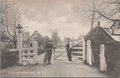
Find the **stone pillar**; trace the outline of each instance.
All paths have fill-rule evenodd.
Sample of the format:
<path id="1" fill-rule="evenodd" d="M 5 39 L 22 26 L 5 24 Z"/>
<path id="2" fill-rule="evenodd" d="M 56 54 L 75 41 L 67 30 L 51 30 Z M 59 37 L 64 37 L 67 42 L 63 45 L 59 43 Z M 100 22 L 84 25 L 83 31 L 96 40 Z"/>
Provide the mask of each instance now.
<path id="1" fill-rule="evenodd" d="M 105 52 L 105 48 L 104 44 L 101 44 L 100 47 L 100 71 L 104 72 L 105 70 L 106 72 L 106 65 Z"/>
<path id="2" fill-rule="evenodd" d="M 83 52 L 83 61 L 85 61 L 85 41 L 83 37 L 80 39 L 82 40 Z"/>
<path id="3" fill-rule="evenodd" d="M 38 64 L 38 43 L 35 41 L 33 44 L 33 46 L 35 54 L 35 64 Z"/>
<path id="4" fill-rule="evenodd" d="M 21 33 L 17 33 L 17 48 L 19 52 L 19 63 L 21 66 L 22 62 L 22 33 L 20 32 Z"/>
<path id="5" fill-rule="evenodd" d="M 20 45 L 19 40 L 20 42 L 19 37 L 20 37 L 18 31 L 17 33 L 17 49 L 19 49 L 19 43 Z"/>
<path id="6" fill-rule="evenodd" d="M 56 51 L 52 50 L 51 62 L 54 63 L 55 59 L 55 52 Z"/>
<path id="7" fill-rule="evenodd" d="M 91 45 L 91 41 L 89 39 L 87 42 L 87 62 L 91 67 L 92 63 L 92 54 Z"/>

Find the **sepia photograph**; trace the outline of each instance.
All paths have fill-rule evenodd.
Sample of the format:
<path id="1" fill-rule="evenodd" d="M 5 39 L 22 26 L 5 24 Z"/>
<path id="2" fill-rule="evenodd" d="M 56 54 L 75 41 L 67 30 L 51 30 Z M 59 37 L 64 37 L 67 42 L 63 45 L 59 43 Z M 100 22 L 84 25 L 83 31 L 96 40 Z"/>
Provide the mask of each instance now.
<path id="1" fill-rule="evenodd" d="M 0 78 L 32 78 L 51 77 L 55 77 L 62 78 L 66 77 L 93 78 L 93 77 L 98 78 L 120 78 L 120 0 L 0 0 Z"/>

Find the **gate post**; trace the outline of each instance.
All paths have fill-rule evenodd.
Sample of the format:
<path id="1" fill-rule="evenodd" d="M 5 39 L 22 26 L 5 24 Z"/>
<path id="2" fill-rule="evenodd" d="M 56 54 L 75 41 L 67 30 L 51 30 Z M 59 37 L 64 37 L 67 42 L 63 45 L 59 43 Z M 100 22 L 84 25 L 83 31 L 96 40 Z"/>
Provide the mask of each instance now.
<path id="1" fill-rule="evenodd" d="M 17 48 L 19 52 L 19 63 L 21 66 L 22 62 L 22 28 L 23 28 L 19 23 L 18 26 L 16 28 L 18 29 L 17 36 Z"/>
<path id="2" fill-rule="evenodd" d="M 103 71 L 101 72 L 106 71 L 106 65 L 105 52 L 105 46 L 106 45 L 102 44 L 100 46 L 100 71 Z"/>
<path id="3" fill-rule="evenodd" d="M 83 61 L 85 61 L 85 41 L 83 37 L 80 39 L 82 39 L 83 51 Z"/>
<path id="4" fill-rule="evenodd" d="M 39 63 L 38 62 L 38 43 L 35 41 L 33 44 L 35 56 L 35 64 Z"/>
<path id="5" fill-rule="evenodd" d="M 17 36 L 17 47 L 19 54 L 19 63 L 21 66 L 22 62 L 22 54 L 21 56 L 22 50 L 22 33 L 21 32 L 19 33 L 18 31 Z"/>
<path id="6" fill-rule="evenodd" d="M 92 63 L 92 54 L 91 45 L 91 41 L 89 39 L 87 42 L 87 62 L 91 67 Z"/>

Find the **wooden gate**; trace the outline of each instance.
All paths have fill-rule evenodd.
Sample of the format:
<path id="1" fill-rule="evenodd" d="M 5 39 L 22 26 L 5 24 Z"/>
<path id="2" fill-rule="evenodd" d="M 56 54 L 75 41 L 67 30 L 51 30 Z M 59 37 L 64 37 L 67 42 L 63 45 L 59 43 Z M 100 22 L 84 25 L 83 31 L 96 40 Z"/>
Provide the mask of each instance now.
<path id="1" fill-rule="evenodd" d="M 72 50 L 72 57 L 75 57 L 80 59 L 85 60 L 85 43 L 84 38 L 81 38 L 81 40 L 73 42 L 73 43 L 72 47 L 73 45 Z"/>

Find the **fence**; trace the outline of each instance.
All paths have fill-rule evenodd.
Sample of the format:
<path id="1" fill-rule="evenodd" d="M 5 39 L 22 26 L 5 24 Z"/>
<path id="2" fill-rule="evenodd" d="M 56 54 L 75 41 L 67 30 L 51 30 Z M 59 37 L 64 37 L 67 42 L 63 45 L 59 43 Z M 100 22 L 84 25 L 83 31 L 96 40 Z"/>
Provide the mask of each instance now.
<path id="1" fill-rule="evenodd" d="M 34 42 L 29 44 L 30 46 L 32 44 L 34 46 L 27 48 L 23 48 L 23 50 L 21 54 L 23 55 L 21 55 L 22 57 L 22 65 L 33 64 L 33 65 L 38 64 L 38 46 L 37 42 Z"/>
<path id="2" fill-rule="evenodd" d="M 20 65 L 24 65 L 33 64 L 34 65 L 38 63 L 38 43 L 35 41 L 33 42 L 27 45 L 29 46 L 26 48 L 19 48 L 21 49 L 20 53 L 19 50 L 20 49 L 10 49 L 9 51 L 13 52 L 14 51 L 18 51 L 19 53 L 20 55 L 19 54 L 19 59 L 18 63 L 20 61 L 21 62 Z M 32 45 L 32 46 L 31 47 L 31 45 Z"/>

